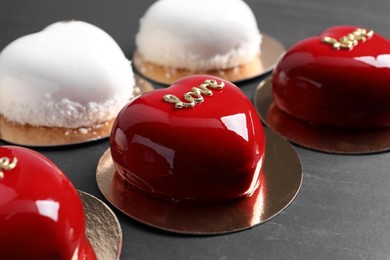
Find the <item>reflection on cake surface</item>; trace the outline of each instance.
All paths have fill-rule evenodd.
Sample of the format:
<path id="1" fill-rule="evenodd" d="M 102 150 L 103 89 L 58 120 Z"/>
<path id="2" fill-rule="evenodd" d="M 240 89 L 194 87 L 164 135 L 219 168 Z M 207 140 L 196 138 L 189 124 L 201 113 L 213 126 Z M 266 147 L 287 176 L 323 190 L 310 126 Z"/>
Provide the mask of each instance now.
<path id="1" fill-rule="evenodd" d="M 326 30 L 320 35 L 303 40 L 289 48 L 280 60 L 273 73 L 273 97 L 276 104 L 280 109 L 292 116 L 319 125 L 329 125 L 350 128 L 365 128 L 386 127 L 390 126 L 390 93 L 389 54 L 390 46 L 388 40 L 372 30 L 350 26 L 337 26 Z"/>
<path id="2" fill-rule="evenodd" d="M 95 127 L 100 128 L 109 128 L 108 124 L 113 120 L 117 113 L 129 100 L 132 96 L 134 84 L 133 72 L 130 64 L 117 44 L 107 33 L 95 26 L 81 21 L 66 21 L 55 23 L 38 32 L 19 38 L 8 45 L 0 54 L 0 113 L 6 122 L 22 126 L 54 128 L 81 129 L 80 135 Z"/>
<path id="3" fill-rule="evenodd" d="M 97 258 L 85 235 L 85 218 L 83 206 L 74 187 L 68 179 L 54 164 L 41 154 L 25 148 L 14 146 L 1 146 L 0 151 L 0 191 L 2 195 L 0 199 L 0 228 L 1 232 L 0 241 L 0 259 L 81 259 L 90 260 Z"/>
<path id="4" fill-rule="evenodd" d="M 169 88 L 156 90 L 143 94 L 124 107 L 118 115 L 114 123 L 110 138 L 111 154 L 117 172 L 133 186 L 141 190 L 160 197 L 179 200 L 216 201 L 250 196 L 259 185 L 259 177 L 264 160 L 265 148 L 265 140 L 262 126 L 250 101 L 240 89 L 231 83 L 216 77 L 207 75 L 197 75 L 184 78 L 176 82 Z"/>

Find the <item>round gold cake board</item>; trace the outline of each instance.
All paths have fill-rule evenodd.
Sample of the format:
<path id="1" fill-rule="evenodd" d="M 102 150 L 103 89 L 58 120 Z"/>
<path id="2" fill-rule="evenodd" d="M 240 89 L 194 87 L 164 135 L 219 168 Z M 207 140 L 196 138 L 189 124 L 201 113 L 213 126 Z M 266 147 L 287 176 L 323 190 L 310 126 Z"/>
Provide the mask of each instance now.
<path id="1" fill-rule="evenodd" d="M 390 149 L 390 128 L 365 130 L 357 129 L 345 129 L 336 127 L 312 125 L 304 121 L 294 118 L 280 110 L 273 101 L 272 94 L 272 78 L 270 77 L 261 82 L 256 89 L 254 95 L 254 105 L 263 123 L 295 144 L 311 149 L 323 152 L 342 154 L 366 154 L 386 151 Z"/>
<path id="2" fill-rule="evenodd" d="M 119 258 L 122 246 L 122 231 L 118 219 L 110 208 L 100 200 L 93 196 L 82 191 L 78 191 L 80 197 L 83 204 L 86 218 L 86 235 L 96 255 L 98 260 L 118 260 Z"/>
<path id="3" fill-rule="evenodd" d="M 303 176 L 301 163 L 298 155 L 291 145 L 283 138 L 269 129 L 265 129 L 266 143 L 266 158 L 260 178 L 260 186 L 251 197 L 228 201 L 203 203 L 170 201 L 153 197 L 134 188 L 115 171 L 109 149 L 105 152 L 98 163 L 96 177 L 99 188 L 108 201 L 125 214 L 134 219 L 147 225 L 170 232 L 199 235 L 212 235 L 228 233 L 250 228 L 263 223 L 276 216 L 288 206 L 296 196 L 301 186 Z"/>
<path id="4" fill-rule="evenodd" d="M 0 139 L 13 144 L 34 147 L 49 147 L 85 143 L 106 138 L 109 136 L 114 119 L 99 125 L 95 127 L 75 129 L 61 128 L 38 127 L 27 125 L 21 125 L 8 121 L 7 119 L 0 115 Z M 136 82 L 133 93 L 133 97 L 137 96 L 145 92 L 152 90 L 153 88 L 152 84 L 146 80 L 138 76 L 134 76 Z"/>
<path id="5" fill-rule="evenodd" d="M 222 70 L 200 71 L 193 71 L 185 69 L 179 69 L 155 64 L 144 60 L 140 53 L 136 50 L 133 55 L 132 61 L 137 72 L 149 79 L 157 83 L 165 85 L 169 85 L 182 78 L 190 75 L 199 74 L 206 74 L 219 77 L 234 83 L 254 78 L 266 74 L 272 70 L 276 62 L 285 50 L 282 44 L 274 38 L 266 34 L 263 34 L 261 48 L 261 55 L 256 57 L 251 61 L 244 65 L 232 68 Z"/>

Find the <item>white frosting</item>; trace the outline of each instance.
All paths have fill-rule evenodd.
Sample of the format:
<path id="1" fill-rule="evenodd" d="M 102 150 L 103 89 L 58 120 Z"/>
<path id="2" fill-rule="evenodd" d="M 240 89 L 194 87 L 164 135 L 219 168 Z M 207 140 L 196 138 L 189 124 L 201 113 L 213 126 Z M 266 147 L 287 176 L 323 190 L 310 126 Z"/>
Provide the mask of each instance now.
<path id="1" fill-rule="evenodd" d="M 140 28 L 135 40 L 138 50 L 145 60 L 165 66 L 195 70 L 208 70 L 234 67 L 248 62 L 260 53 L 261 37 L 254 14 L 247 4 L 241 0 L 159 0 L 150 6 L 140 21 Z"/>
<path id="2" fill-rule="evenodd" d="M 10 120 L 22 124 L 27 124 L 39 126 L 77 128 L 82 127 L 88 127 L 114 118 L 122 107 L 128 102 L 133 93 L 134 79 L 130 61 L 126 59 L 122 51 L 115 41 L 105 32 L 97 27 L 82 21 L 67 21 L 54 23 L 40 32 L 24 36 L 9 44 L 0 54 L 0 113 Z"/>

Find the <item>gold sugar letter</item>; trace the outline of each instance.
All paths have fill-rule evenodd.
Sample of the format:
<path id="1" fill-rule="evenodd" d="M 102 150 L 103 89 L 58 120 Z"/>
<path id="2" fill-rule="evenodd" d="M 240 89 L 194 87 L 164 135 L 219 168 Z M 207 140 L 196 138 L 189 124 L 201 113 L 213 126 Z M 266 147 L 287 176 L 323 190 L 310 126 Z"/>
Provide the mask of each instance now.
<path id="1" fill-rule="evenodd" d="M 168 94 L 166 95 L 164 95 L 164 100 L 167 102 L 175 104 L 175 108 L 192 107 L 196 106 L 194 101 L 189 103 L 182 102 L 179 98 L 174 95 Z"/>
<path id="2" fill-rule="evenodd" d="M 221 82 L 219 85 L 216 80 L 212 80 L 208 79 L 209 80 L 205 80 L 204 83 L 204 84 L 208 84 L 206 85 L 208 86 L 215 89 L 222 89 L 224 86 L 224 82 Z"/>
<path id="3" fill-rule="evenodd" d="M 335 39 L 327 36 L 323 37 L 322 42 L 326 44 L 332 45 L 333 48 L 338 50 L 343 48 L 344 49 L 352 50 L 359 42 L 363 42 L 372 37 L 374 33 L 374 31 L 372 30 L 368 31 L 365 29 L 361 28 L 357 28 L 354 32 L 350 33 L 347 35 L 342 37 L 338 40 Z"/>
<path id="4" fill-rule="evenodd" d="M 198 103 L 200 103 L 204 101 L 204 97 L 202 95 L 213 96 L 213 92 L 208 88 L 217 89 L 222 89 L 224 86 L 224 82 L 219 83 L 215 80 L 207 79 L 201 84 L 197 87 L 193 87 L 190 92 L 185 93 L 184 95 L 184 99 L 189 102 L 184 102 L 174 95 L 170 94 L 164 95 L 164 101 L 175 104 L 175 108 L 189 108 L 193 107 Z"/>
<path id="5" fill-rule="evenodd" d="M 11 163 L 10 164 L 10 159 L 6 157 L 1 157 L 0 160 L 0 169 L 6 170 L 10 170 L 16 167 L 18 161 L 16 157 L 13 159 Z M 0 179 L 4 178 L 4 174 L 3 171 L 0 170 Z"/>
<path id="6" fill-rule="evenodd" d="M 204 101 L 204 99 L 202 95 L 201 94 L 201 90 L 199 88 L 193 87 L 191 92 L 188 92 L 184 94 L 184 98 L 191 103 L 200 103 Z"/>

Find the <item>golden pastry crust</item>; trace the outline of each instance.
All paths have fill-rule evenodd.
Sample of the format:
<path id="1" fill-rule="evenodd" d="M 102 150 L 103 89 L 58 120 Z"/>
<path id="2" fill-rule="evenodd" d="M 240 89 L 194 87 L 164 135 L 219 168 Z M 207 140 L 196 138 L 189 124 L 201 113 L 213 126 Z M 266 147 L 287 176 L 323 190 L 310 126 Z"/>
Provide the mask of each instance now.
<path id="1" fill-rule="evenodd" d="M 147 78 L 154 81 L 158 83 L 169 85 L 182 78 L 186 76 L 198 74 L 204 74 L 216 76 L 224 79 L 228 81 L 235 82 L 244 80 L 252 78 L 259 75 L 263 70 L 264 72 L 264 67 L 260 58 L 260 55 L 256 55 L 251 61 L 243 65 L 236 67 L 218 70 L 193 71 L 191 70 L 168 67 L 160 65 L 150 62 L 146 61 L 138 51 L 136 51 L 133 56 L 132 60 L 135 67 L 138 72 Z"/>
<path id="2" fill-rule="evenodd" d="M 49 127 L 39 126 L 32 126 L 27 124 L 23 125 L 13 122 L 1 115 L 0 116 L 0 136 L 2 140 L 12 143 L 30 146 L 40 146 L 63 145 L 79 143 L 103 138 L 109 136 L 114 119 L 106 122 L 97 124 L 92 127 L 83 127 L 74 129 L 68 128 Z"/>

